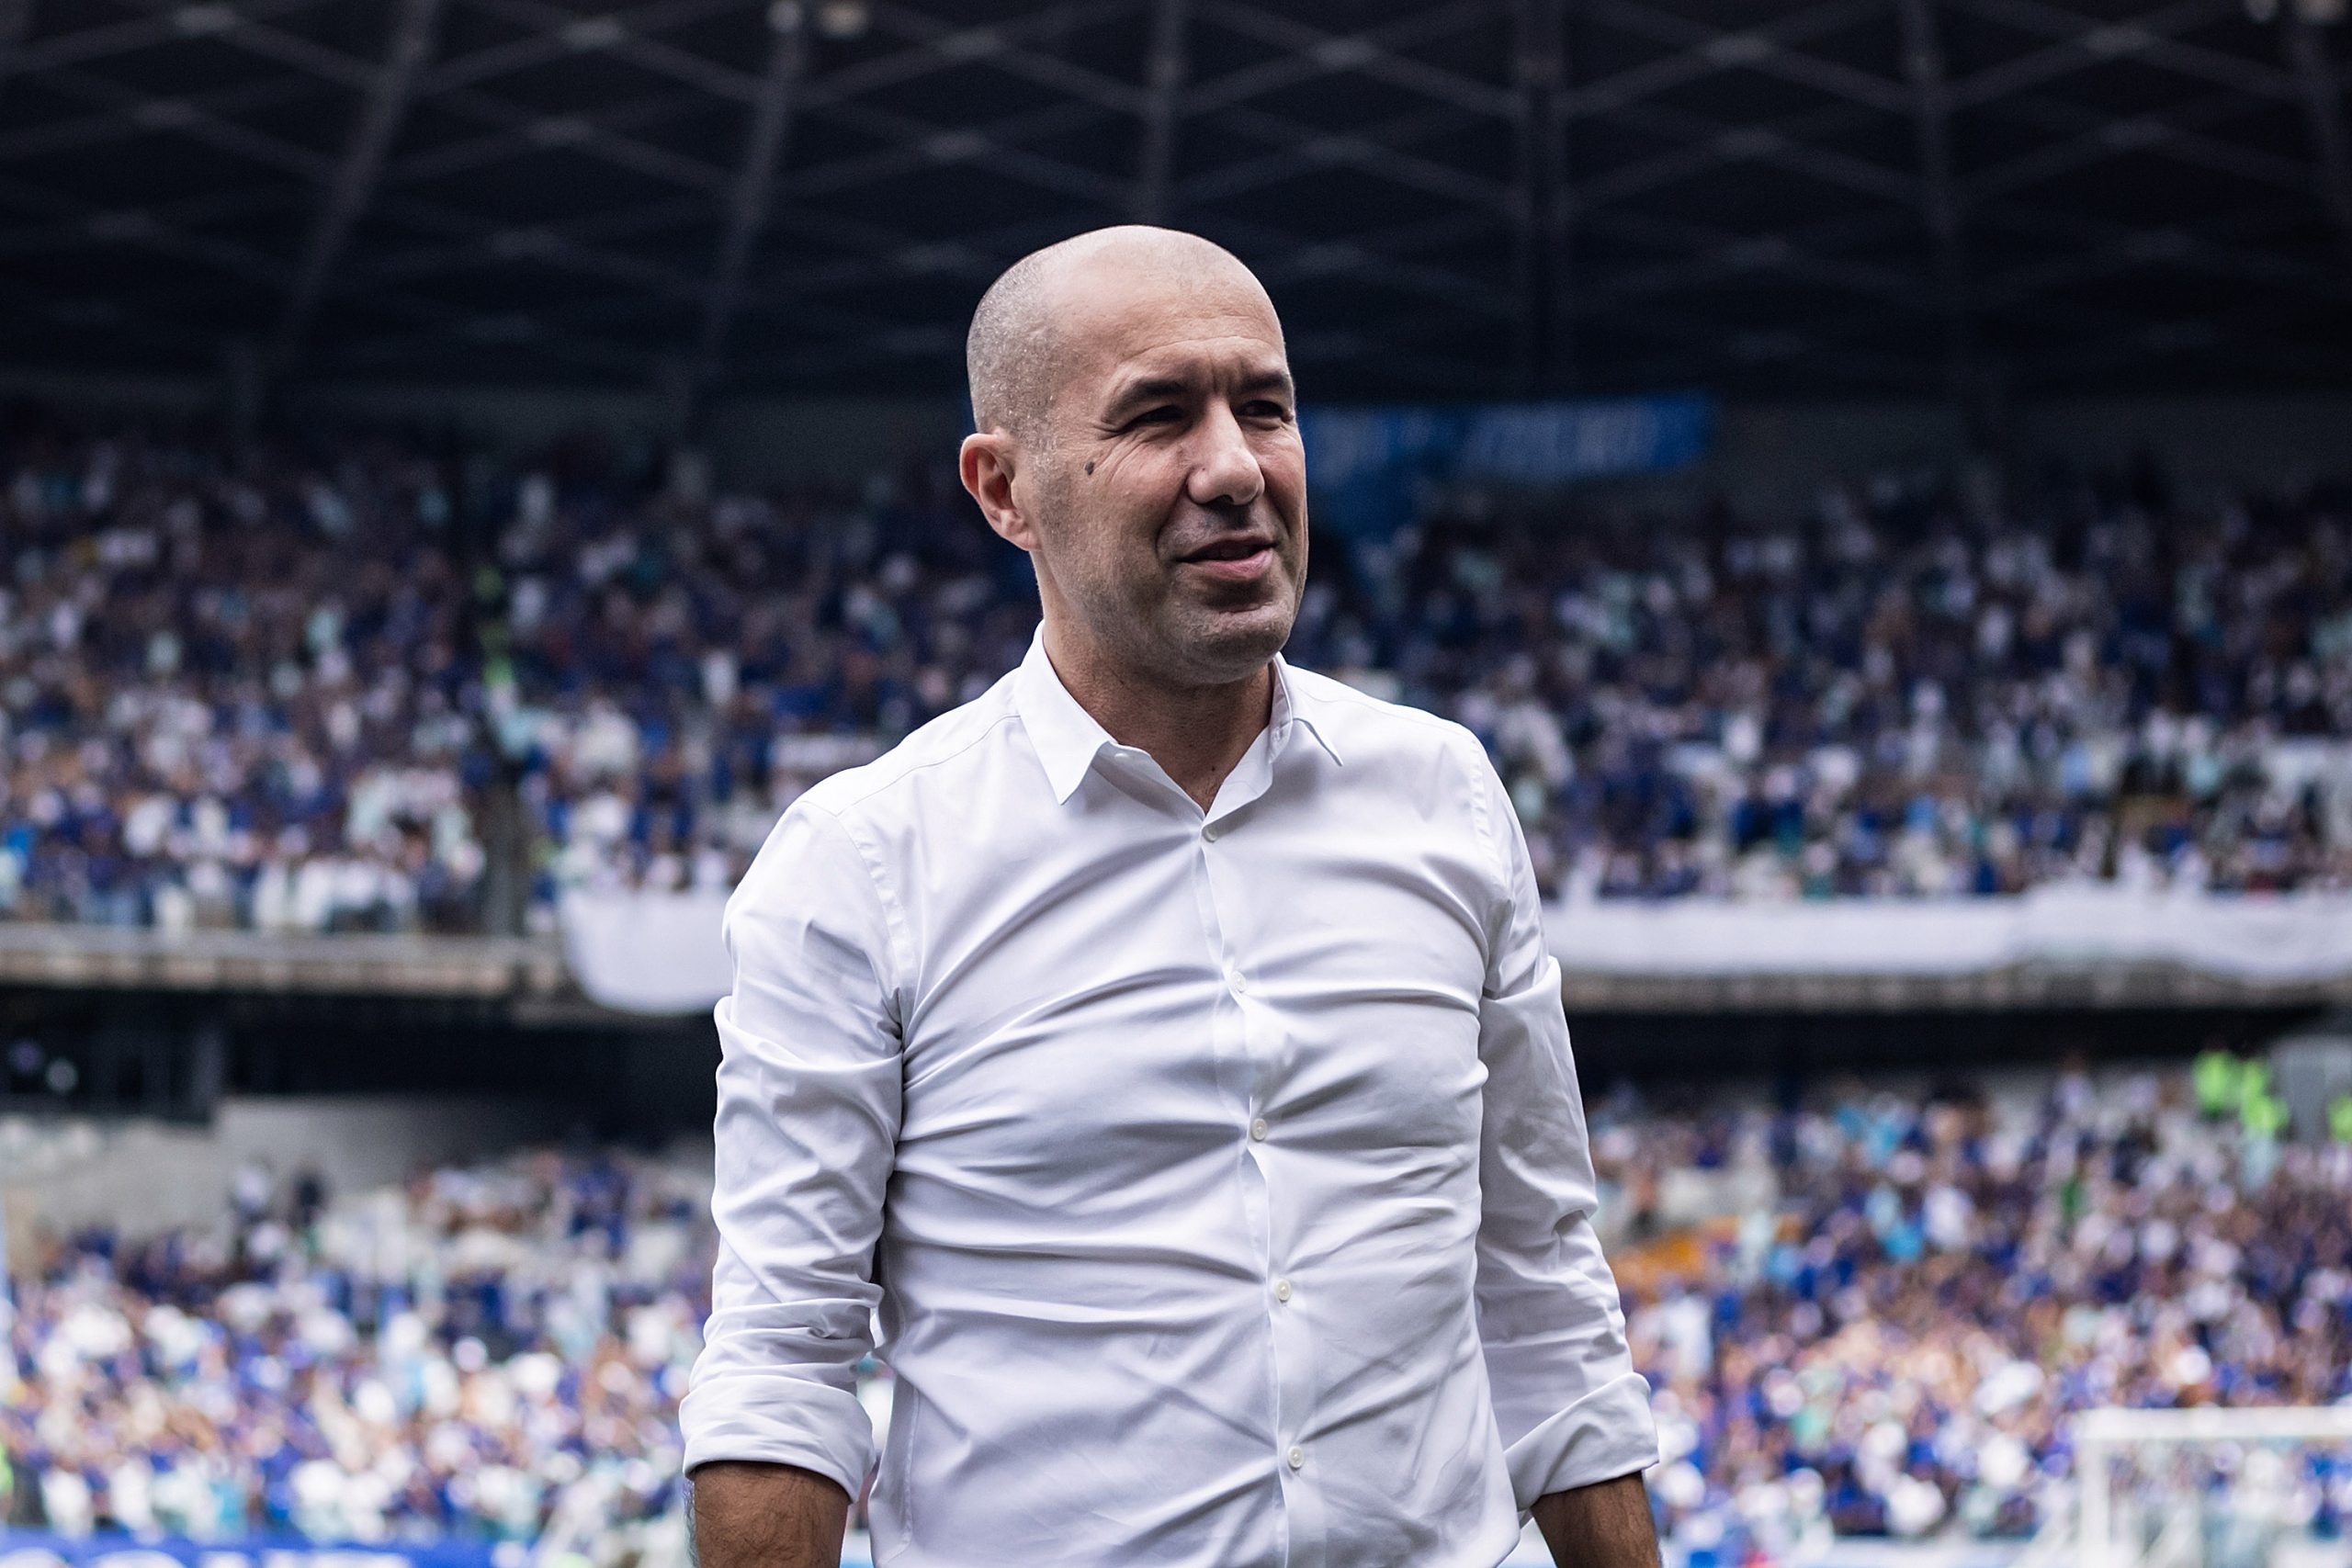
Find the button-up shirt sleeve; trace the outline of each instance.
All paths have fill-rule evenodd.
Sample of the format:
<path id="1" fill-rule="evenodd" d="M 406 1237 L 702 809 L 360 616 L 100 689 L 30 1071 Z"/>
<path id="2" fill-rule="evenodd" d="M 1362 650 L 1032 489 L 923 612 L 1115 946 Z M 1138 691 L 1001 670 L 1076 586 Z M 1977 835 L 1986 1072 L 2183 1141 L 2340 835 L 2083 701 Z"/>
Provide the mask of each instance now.
<path id="1" fill-rule="evenodd" d="M 686 1469 L 717 1459 L 790 1463 L 830 1477 L 855 1495 L 876 1458 L 872 1425 L 854 1393 L 854 1367 L 872 1348 L 871 1314 L 879 1297 L 873 1264 L 900 1114 L 900 1043 L 890 981 L 893 930 L 869 864 L 835 816 L 804 799 L 784 817 L 728 906 L 722 929 L 734 964 L 734 989 L 715 1009 L 723 1057 L 718 1072 L 714 1213 L 719 1241 L 706 1339 L 680 1411 Z"/>
<path id="2" fill-rule="evenodd" d="M 1597 1187 L 1562 1005 L 1560 969 L 1545 944 L 1542 908 L 1528 852 L 1501 784 L 1482 754 L 1475 760 L 1482 826 L 1497 854 L 1505 897 L 1497 914 L 1480 1015 L 1479 1051 L 1486 1068 L 1480 1162 L 1482 1216 L 1477 1243 L 1476 1296 L 1481 1337 L 1515 1500 L 1523 1512 L 1540 1496 L 1621 1476 L 1652 1466 L 1659 1457 L 1647 1385 L 1632 1366 L 1618 1292 L 1591 1224 Z"/>

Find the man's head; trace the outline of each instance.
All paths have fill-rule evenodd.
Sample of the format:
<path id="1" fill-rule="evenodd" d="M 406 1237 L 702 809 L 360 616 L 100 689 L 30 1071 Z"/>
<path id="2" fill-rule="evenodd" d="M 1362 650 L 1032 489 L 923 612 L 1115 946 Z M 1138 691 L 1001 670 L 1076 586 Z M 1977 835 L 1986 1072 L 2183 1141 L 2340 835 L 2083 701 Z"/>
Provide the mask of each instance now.
<path id="1" fill-rule="evenodd" d="M 1206 241 L 1173 231 L 1135 226 L 1094 231 L 1033 254 L 1010 268 L 983 297 L 969 331 L 967 356 L 976 432 L 962 446 L 961 476 L 993 528 L 1033 557 L 1046 615 L 1062 638 L 1130 680 L 1183 687 L 1230 682 L 1252 675 L 1289 637 L 1307 566 L 1304 462 L 1281 326 L 1264 289 L 1237 257 Z"/>

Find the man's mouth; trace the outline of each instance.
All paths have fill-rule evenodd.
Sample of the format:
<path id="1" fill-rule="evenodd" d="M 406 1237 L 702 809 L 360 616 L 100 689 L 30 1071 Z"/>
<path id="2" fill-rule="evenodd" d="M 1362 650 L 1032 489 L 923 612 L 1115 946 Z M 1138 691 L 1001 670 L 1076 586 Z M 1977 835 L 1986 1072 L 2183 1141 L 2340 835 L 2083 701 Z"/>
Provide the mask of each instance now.
<path id="1" fill-rule="evenodd" d="M 1211 576 L 1230 581 L 1250 581 L 1263 572 L 1275 558 L 1271 542 L 1261 538 L 1242 536 L 1215 541 L 1182 558 L 1181 564 L 1195 568 Z"/>

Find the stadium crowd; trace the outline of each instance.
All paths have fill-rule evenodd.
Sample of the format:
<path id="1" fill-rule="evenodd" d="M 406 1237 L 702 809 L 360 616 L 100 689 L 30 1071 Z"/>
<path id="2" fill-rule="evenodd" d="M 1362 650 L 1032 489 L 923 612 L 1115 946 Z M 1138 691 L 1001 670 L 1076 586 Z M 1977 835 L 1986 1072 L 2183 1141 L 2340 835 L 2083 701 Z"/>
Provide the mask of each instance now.
<path id="1" fill-rule="evenodd" d="M 1594 1106 L 1590 1126 L 1637 1364 L 1653 1383 L 1666 1460 L 1649 1477 L 1655 1507 L 1676 1545 L 1728 1562 L 1773 1562 L 1838 1534 L 2021 1536 L 2051 1515 L 2070 1484 L 2069 1414 L 2088 1405 L 2310 1404 L 2352 1400 L 2352 1143 L 2282 1145 L 2271 1122 L 2201 1114 L 2180 1076 L 2092 1083 L 2076 1074 L 2046 1081 L 2039 1095 L 1843 1090 L 1797 1111 L 1715 1107 L 1667 1111 L 1615 1096 Z M 707 1150 L 655 1157 L 607 1151 L 526 1153 L 496 1164 L 422 1173 L 403 1189 L 337 1196 L 307 1180 L 243 1179 L 218 1226 L 143 1238 L 80 1234 L 15 1262 L 1 1428 L 11 1522 L 72 1531 L 114 1527 L 218 1540 L 275 1528 L 325 1540 L 537 1540 L 605 1564 L 680 1551 L 676 1410 L 708 1304 Z M 2352 1455 L 2300 1454 L 2288 1503 L 2309 1528 L 2338 1533 L 2352 1517 Z M 1658 1229 L 1662 1182 L 1736 1175 L 1722 1221 Z M 860 1397 L 887 1422 L 888 1371 L 869 1364 Z"/>
<path id="2" fill-rule="evenodd" d="M 2261 1074 L 2239 1106 L 2189 1094 L 2188 1078 L 2144 1076 L 2098 1088 L 2079 1073 L 2059 1077 L 2037 1103 L 2000 1106 L 1964 1088 L 1917 1100 L 1857 1091 L 1816 1111 L 1665 1119 L 1598 1111 L 1595 1156 L 1644 1229 L 1662 1170 L 1749 1170 L 1763 1193 L 1702 1242 L 1702 1266 L 1661 1269 L 1629 1298 L 1629 1332 L 1656 1396 L 1666 1458 L 1652 1488 L 1686 1544 L 1774 1562 L 1838 1535 L 2020 1535 L 2064 1506 L 2073 1472 L 2066 1417 L 2091 1406 L 2324 1405 L 2352 1399 L 2352 1128 L 2319 1144 L 2282 1145 L 2283 1120 Z M 2352 1453 L 2315 1446 L 2292 1457 L 2277 1511 L 2295 1523 L 2339 1540 L 2352 1524 Z M 2207 1469 L 2201 1484 L 2245 1491 L 2245 1474 Z M 2141 1484 L 2180 1485 L 2177 1476 L 2143 1473 Z"/>
<path id="3" fill-rule="evenodd" d="M 708 1305 L 708 1166 L 602 1151 L 578 1157 L 543 1150 L 485 1167 L 431 1170 L 401 1188 L 332 1202 L 315 1179 L 277 1181 L 251 1167 L 218 1226 L 140 1238 L 99 1232 L 51 1240 L 43 1256 L 15 1261 L 0 1438 L 6 1446 L 9 1521 L 75 1535 L 109 1529 L 210 1541 L 285 1531 L 333 1542 L 504 1540 L 616 1550 L 631 1530 L 677 1513 L 680 1452 L 675 1413 Z"/>
<path id="4" fill-rule="evenodd" d="M 914 468 L 847 495 L 703 497 L 694 485 L 636 483 L 577 448 L 510 477 L 390 439 L 228 448 L 18 420 L 0 457 L 0 919 L 194 928 L 461 930 L 551 919 L 565 887 L 727 887 L 796 792 L 979 692 L 1020 658 L 1036 615 L 1029 572 L 941 477 Z M 2176 507 L 2125 485 L 2057 484 L 2007 510 L 1962 506 L 1945 486 L 1886 482 L 1826 490 L 1810 518 L 1766 526 L 1717 511 L 1675 520 L 1502 515 L 1463 503 L 1391 538 L 1320 536 L 1292 658 L 1461 720 L 1486 739 L 1521 807 L 1544 890 L 1573 898 L 1980 895 L 2073 879 L 2230 891 L 2352 886 L 2352 505 L 2331 492 Z"/>

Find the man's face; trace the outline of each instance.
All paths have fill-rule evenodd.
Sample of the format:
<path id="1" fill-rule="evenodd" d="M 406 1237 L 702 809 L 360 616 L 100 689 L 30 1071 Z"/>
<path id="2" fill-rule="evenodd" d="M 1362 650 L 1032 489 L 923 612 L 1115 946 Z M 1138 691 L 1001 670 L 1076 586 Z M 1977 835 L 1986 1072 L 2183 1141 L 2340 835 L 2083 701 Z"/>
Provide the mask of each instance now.
<path id="1" fill-rule="evenodd" d="M 1263 295 L 1246 276 L 1172 276 L 1159 270 L 1107 268 L 1079 281 L 1055 329 L 1069 371 L 1023 453 L 1014 490 L 1033 525 L 1042 590 L 1079 622 L 1088 640 L 1117 665 L 1154 680 L 1192 685 L 1227 682 L 1250 676 L 1287 641 L 1304 586 L 1307 550 L 1304 460 L 1280 326 Z"/>

